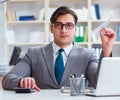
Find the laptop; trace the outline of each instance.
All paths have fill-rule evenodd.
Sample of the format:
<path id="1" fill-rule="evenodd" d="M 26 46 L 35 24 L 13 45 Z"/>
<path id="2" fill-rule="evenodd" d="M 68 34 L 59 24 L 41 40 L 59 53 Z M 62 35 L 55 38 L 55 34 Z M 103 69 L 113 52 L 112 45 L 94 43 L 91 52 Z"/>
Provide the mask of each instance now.
<path id="1" fill-rule="evenodd" d="M 120 74 L 120 57 L 104 57 L 101 62 L 99 73 L 98 78 L 97 84 L 96 88 L 93 93 L 87 93 L 87 95 L 94 96 L 120 96 L 120 76 L 119 78 Z"/>

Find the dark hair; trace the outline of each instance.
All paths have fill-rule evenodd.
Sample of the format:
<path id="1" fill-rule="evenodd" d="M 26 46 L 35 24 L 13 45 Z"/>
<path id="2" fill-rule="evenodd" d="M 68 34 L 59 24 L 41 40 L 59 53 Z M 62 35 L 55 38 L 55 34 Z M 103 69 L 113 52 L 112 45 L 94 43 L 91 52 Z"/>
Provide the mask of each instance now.
<path id="1" fill-rule="evenodd" d="M 50 20 L 52 24 L 56 22 L 57 18 L 62 15 L 69 14 L 73 15 L 75 22 L 76 25 L 77 23 L 78 18 L 75 12 L 68 7 L 67 6 L 63 6 L 58 8 L 57 8 L 53 14 L 52 15 L 50 19 Z"/>

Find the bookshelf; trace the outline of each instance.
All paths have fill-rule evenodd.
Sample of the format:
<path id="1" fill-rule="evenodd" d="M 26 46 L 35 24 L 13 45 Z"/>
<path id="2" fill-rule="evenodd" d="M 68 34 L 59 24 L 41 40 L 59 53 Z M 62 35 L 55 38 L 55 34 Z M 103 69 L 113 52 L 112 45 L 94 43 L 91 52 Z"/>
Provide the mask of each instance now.
<path id="1" fill-rule="evenodd" d="M 2 89 L 2 81 L 3 77 L 0 76 L 0 89 Z"/>
<path id="2" fill-rule="evenodd" d="M 119 5 L 120 1 L 118 0 L 105 0 L 107 1 L 101 0 L 55 0 L 9 0 L 9 1 L 5 3 L 5 22 L 5 41 L 6 39 L 5 46 L 6 54 L 5 59 L 7 63 L 10 59 L 12 51 L 14 46 L 18 46 L 23 48 L 23 51 L 27 49 L 28 47 L 33 46 L 41 46 L 46 44 L 52 41 L 52 35 L 50 34 L 49 27 L 49 20 L 50 16 L 57 7 L 62 6 L 68 6 L 75 10 L 77 12 L 78 16 L 78 25 L 80 25 L 84 27 L 85 28 L 84 35 L 86 32 L 87 36 L 87 39 L 82 42 L 77 42 L 77 44 L 78 44 L 85 47 L 90 49 L 95 48 L 100 48 L 101 46 L 101 42 L 99 41 L 93 41 L 92 32 L 97 26 L 104 22 L 110 17 L 110 13 L 113 13 L 111 22 L 109 26 L 116 30 L 116 26 L 120 25 L 120 12 L 119 14 L 120 7 Z M 94 4 L 98 4 L 99 5 L 100 13 L 100 19 L 94 19 L 93 17 L 93 13 L 92 9 L 91 9 Z M 19 16 L 25 16 L 27 15 L 31 15 L 35 17 L 35 19 L 34 20 L 30 20 L 24 21 L 19 20 Z M 118 48 L 119 44 L 120 46 L 119 41 L 117 41 L 113 49 L 115 52 L 117 47 L 117 50 Z M 12 18 L 8 16 L 11 16 L 11 14 L 8 14 L 9 11 L 12 12 Z M 8 41 L 11 36 L 12 42 L 8 42 Z M 37 37 L 41 36 L 40 37 L 40 38 Z M 12 36 L 13 34 L 13 38 Z"/>
<path id="3" fill-rule="evenodd" d="M 119 14 L 120 7 L 119 5 L 120 1 L 118 0 L 105 0 L 107 1 L 101 0 L 91 0 L 91 1 L 90 5 L 97 4 L 99 4 L 100 10 L 100 17 L 102 17 L 98 20 L 94 19 L 91 19 L 91 25 L 90 23 L 91 27 L 91 31 L 95 29 L 96 27 L 110 18 L 111 18 L 111 23 L 107 26 L 112 28 L 116 31 L 117 35 L 117 38 L 119 38 L 118 34 L 120 34 L 120 30 L 119 33 L 116 29 L 116 26 L 120 26 L 120 12 Z M 113 47 L 113 56 L 118 56 L 120 57 L 119 51 L 120 49 L 119 45 L 120 47 L 120 41 L 116 39 L 116 42 Z M 92 41 L 91 39 L 91 46 L 92 48 L 96 47 L 100 48 L 98 47 L 101 47 L 101 43 L 99 41 L 95 42 L 97 41 Z M 92 15 L 92 12 L 91 13 Z"/>

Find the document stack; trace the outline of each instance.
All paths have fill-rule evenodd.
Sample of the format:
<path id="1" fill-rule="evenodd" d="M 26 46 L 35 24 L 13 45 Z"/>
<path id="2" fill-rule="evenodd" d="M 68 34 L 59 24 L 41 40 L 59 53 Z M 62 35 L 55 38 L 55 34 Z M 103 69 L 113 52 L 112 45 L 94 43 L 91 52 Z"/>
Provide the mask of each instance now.
<path id="1" fill-rule="evenodd" d="M 4 76 L 8 73 L 9 69 L 8 65 L 2 64 L 0 66 L 0 76 Z"/>

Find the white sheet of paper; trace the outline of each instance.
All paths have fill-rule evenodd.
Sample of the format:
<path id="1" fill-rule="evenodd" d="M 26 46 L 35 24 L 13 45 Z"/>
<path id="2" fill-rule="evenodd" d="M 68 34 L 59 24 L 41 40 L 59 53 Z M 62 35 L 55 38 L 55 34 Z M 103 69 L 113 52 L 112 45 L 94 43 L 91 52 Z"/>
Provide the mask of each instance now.
<path id="1" fill-rule="evenodd" d="M 100 37 L 100 30 L 105 27 L 106 27 L 110 24 L 111 20 L 110 18 L 109 20 L 108 20 L 100 25 L 94 30 L 93 29 L 92 34 L 96 34 L 95 35 L 97 39 Z"/>

